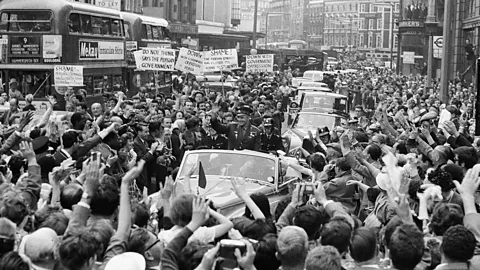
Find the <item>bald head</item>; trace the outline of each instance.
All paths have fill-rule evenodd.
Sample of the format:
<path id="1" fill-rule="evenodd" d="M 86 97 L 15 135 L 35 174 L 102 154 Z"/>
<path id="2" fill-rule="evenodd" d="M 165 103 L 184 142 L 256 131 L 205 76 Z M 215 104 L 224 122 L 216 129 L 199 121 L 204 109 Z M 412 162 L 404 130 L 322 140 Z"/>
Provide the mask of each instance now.
<path id="1" fill-rule="evenodd" d="M 20 246 L 19 250 L 20 254 L 23 254 L 29 257 L 33 264 L 40 266 L 43 266 L 51 264 L 55 264 L 55 257 L 54 253 L 59 243 L 59 239 L 55 231 L 49 228 L 40 228 L 31 234 L 24 237 Z"/>
<path id="2" fill-rule="evenodd" d="M 93 105 L 92 103 L 91 110 L 92 110 L 92 114 L 97 117 L 101 115 L 102 113 L 102 108 L 100 103 L 94 103 Z"/>

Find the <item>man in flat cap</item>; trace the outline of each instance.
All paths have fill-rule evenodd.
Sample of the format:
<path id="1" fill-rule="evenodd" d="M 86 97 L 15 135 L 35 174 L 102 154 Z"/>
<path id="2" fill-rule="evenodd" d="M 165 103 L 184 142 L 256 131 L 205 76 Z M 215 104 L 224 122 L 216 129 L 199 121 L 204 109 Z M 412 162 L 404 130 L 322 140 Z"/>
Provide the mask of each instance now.
<path id="1" fill-rule="evenodd" d="M 260 136 L 260 130 L 254 126 L 250 122 L 250 117 L 253 111 L 248 105 L 241 105 L 237 110 L 236 122 L 233 122 L 227 125 L 222 125 L 218 120 L 216 116 L 212 117 L 211 124 L 212 128 L 221 134 L 225 134 L 228 139 L 228 150 L 241 150 L 245 149 L 258 151 L 261 147 Z"/>

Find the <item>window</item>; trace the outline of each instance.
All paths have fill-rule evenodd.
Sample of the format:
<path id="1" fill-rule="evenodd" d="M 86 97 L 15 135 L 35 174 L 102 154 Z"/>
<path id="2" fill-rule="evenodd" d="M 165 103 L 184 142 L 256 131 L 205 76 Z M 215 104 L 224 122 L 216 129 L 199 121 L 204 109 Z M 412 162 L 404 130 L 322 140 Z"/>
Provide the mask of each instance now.
<path id="1" fill-rule="evenodd" d="M 68 28 L 70 33 L 80 33 L 81 29 L 80 14 L 75 13 L 71 13 L 68 20 Z"/>
<path id="2" fill-rule="evenodd" d="M 360 42 L 359 46 L 362 47 L 364 46 L 364 35 L 360 35 Z"/>
<path id="3" fill-rule="evenodd" d="M 397 3 L 395 5 L 395 9 L 394 10 L 395 12 L 399 12 L 399 11 L 400 7 L 399 9 L 400 5 L 401 4 Z"/>
<path id="4" fill-rule="evenodd" d="M 158 30 L 160 29 L 156 26 L 151 26 L 152 31 L 152 35 L 153 39 L 158 40 L 160 39 L 160 36 Z"/>
<path id="5" fill-rule="evenodd" d="M 91 16 L 82 14 L 81 16 L 80 14 L 81 22 L 82 33 L 92 33 Z"/>
<path id="6" fill-rule="evenodd" d="M 0 17 L 0 30 L 6 31 L 19 32 L 50 32 L 52 23 L 51 24 L 52 16 L 51 11 L 25 11 L 13 11 L 3 12 Z"/>
<path id="7" fill-rule="evenodd" d="M 373 28 L 373 21 L 374 23 L 373 19 L 369 19 L 369 22 L 368 29 L 372 30 Z"/>
<path id="8" fill-rule="evenodd" d="M 359 29 L 361 30 L 365 29 L 365 22 L 366 21 L 362 20 L 360 21 L 359 22 Z"/>
<path id="9" fill-rule="evenodd" d="M 365 11 L 365 7 L 366 9 L 365 4 L 361 4 L 360 7 L 360 12 L 364 13 Z"/>
<path id="10" fill-rule="evenodd" d="M 158 0 L 152 0 L 152 7 L 158 7 Z"/>
<path id="11" fill-rule="evenodd" d="M 372 48 L 373 46 L 372 47 L 373 43 L 372 45 L 373 41 L 373 35 L 374 34 L 370 33 L 368 35 L 368 42 L 367 47 Z"/>
<path id="12" fill-rule="evenodd" d="M 382 19 L 377 19 L 377 29 L 381 30 L 382 28 L 383 30 L 383 26 Z"/>
<path id="13" fill-rule="evenodd" d="M 102 34 L 103 28 L 102 22 L 102 18 L 98 17 L 92 17 L 92 33 L 98 35 Z"/>
<path id="14" fill-rule="evenodd" d="M 379 35 L 377 35 L 376 38 L 376 48 L 382 48 L 383 46 L 382 41 L 382 37 Z"/>
<path id="15" fill-rule="evenodd" d="M 126 22 L 125 21 L 123 25 L 124 27 L 124 31 L 126 39 L 129 40 L 131 39 L 131 27 L 130 23 Z"/>
<path id="16" fill-rule="evenodd" d="M 148 39 L 153 39 L 151 25 L 146 25 L 147 40 Z"/>
<path id="17" fill-rule="evenodd" d="M 112 19 L 111 30 L 112 28 L 112 35 L 115 36 L 123 36 L 122 33 L 122 24 L 121 20 L 116 19 Z"/>
<path id="18" fill-rule="evenodd" d="M 143 7 L 148 7 L 149 5 L 149 0 L 143 0 Z"/>

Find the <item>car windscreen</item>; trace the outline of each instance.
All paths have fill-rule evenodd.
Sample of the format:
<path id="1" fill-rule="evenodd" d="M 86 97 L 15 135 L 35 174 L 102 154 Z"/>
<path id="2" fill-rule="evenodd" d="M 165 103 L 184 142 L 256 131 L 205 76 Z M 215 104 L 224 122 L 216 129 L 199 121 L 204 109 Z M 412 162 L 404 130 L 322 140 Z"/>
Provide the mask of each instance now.
<path id="1" fill-rule="evenodd" d="M 322 127 L 325 127 L 332 128 L 341 124 L 341 117 L 329 116 L 321 114 L 316 114 L 300 113 L 295 120 L 295 121 L 292 127 L 294 128 L 315 129 Z"/>
<path id="2" fill-rule="evenodd" d="M 268 181 L 268 177 L 275 177 L 275 160 L 270 158 L 260 156 L 239 154 L 234 152 L 230 153 L 221 152 L 197 153 L 188 153 L 187 151 L 182 169 L 179 173 L 179 176 L 185 176 L 186 174 L 192 167 L 201 162 L 205 175 L 227 176 L 238 177 L 243 177 L 263 181 Z M 199 169 L 197 168 L 193 174 L 193 176 L 198 176 Z"/>
<path id="3" fill-rule="evenodd" d="M 333 110 L 347 113 L 347 97 L 341 97 L 325 95 L 311 95 L 305 94 L 300 105 L 301 109 L 314 109 L 321 110 L 329 112 Z"/>

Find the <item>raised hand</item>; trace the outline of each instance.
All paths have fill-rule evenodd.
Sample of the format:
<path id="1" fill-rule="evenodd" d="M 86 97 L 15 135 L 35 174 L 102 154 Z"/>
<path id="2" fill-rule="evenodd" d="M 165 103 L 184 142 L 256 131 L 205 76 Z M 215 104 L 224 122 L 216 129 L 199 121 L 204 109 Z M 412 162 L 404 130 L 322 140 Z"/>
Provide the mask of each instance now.
<path id="1" fill-rule="evenodd" d="M 241 241 L 245 243 L 246 247 L 246 254 L 242 255 L 239 249 L 235 249 L 234 254 L 240 267 L 245 270 L 251 270 L 255 269 L 254 265 L 254 261 L 256 254 L 252 244 L 247 240 L 242 239 Z"/>
<path id="2" fill-rule="evenodd" d="M 324 187 L 323 186 L 321 183 L 317 183 L 317 185 L 314 191 L 314 195 L 317 202 L 321 204 L 325 203 L 327 200 L 327 198 Z"/>
<path id="3" fill-rule="evenodd" d="M 17 127 L 17 131 L 22 132 L 25 127 L 32 121 L 34 113 L 30 111 L 28 112 L 22 116 L 19 126 Z"/>
<path id="4" fill-rule="evenodd" d="M 461 184 L 457 181 L 455 180 L 453 181 L 455 185 L 457 190 L 460 194 L 462 197 L 469 198 L 473 198 L 475 193 L 477 190 L 480 184 L 480 180 L 479 176 L 480 172 L 480 165 L 478 164 L 471 169 L 467 171 Z"/>
<path id="5" fill-rule="evenodd" d="M 22 141 L 21 143 L 20 141 L 20 150 L 23 157 L 29 161 L 34 160 L 36 159 L 35 154 L 33 148 L 33 146 L 31 142 Z"/>
<path id="6" fill-rule="evenodd" d="M 231 181 L 233 189 L 233 190 L 235 193 L 239 198 L 243 198 L 248 197 L 248 195 L 245 188 L 245 178 L 241 177 L 234 177 Z"/>
<path id="7" fill-rule="evenodd" d="M 191 223 L 195 230 L 201 226 L 208 220 L 209 216 L 209 201 L 207 201 L 203 198 L 201 197 L 197 197 L 193 200 L 192 205 L 192 216 Z"/>
<path id="8" fill-rule="evenodd" d="M 295 207 L 299 206 L 303 204 L 303 196 L 305 188 L 305 186 L 298 183 L 295 188 L 292 194 L 292 199 L 290 204 L 294 207 Z"/>
<path id="9" fill-rule="evenodd" d="M 122 184 L 124 184 L 128 185 L 132 184 L 135 179 L 140 175 L 143 170 L 144 164 L 144 162 L 139 162 L 137 166 L 135 166 L 131 169 L 123 176 L 122 180 Z"/>

